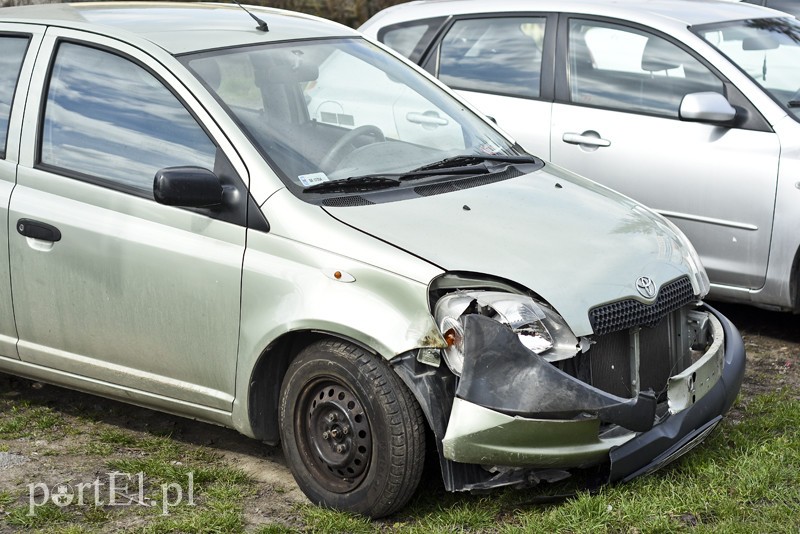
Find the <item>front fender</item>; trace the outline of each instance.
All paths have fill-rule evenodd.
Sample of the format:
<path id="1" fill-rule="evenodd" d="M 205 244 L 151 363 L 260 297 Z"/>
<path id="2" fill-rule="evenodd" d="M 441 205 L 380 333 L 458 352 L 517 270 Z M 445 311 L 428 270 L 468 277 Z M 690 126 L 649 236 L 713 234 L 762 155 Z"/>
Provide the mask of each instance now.
<path id="1" fill-rule="evenodd" d="M 429 311 L 427 285 L 359 261 L 272 235 L 251 233 L 244 262 L 237 376 L 233 418 L 236 429 L 247 435 L 252 435 L 247 406 L 252 373 L 265 349 L 282 336 L 291 332 L 335 333 L 339 337 L 350 339 L 388 360 L 416 348 L 444 346 L 444 341 Z M 344 273 L 340 280 L 331 275 L 337 271 Z"/>

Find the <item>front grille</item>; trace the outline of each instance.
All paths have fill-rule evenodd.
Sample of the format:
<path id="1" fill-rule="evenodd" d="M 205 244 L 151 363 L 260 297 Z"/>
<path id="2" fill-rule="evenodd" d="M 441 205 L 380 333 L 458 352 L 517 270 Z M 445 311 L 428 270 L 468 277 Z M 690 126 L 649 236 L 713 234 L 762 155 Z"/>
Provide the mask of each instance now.
<path id="1" fill-rule="evenodd" d="M 671 312 L 687 304 L 695 299 L 691 283 L 688 277 L 683 277 L 663 286 L 660 290 L 654 303 L 648 305 L 633 299 L 623 300 L 591 309 L 589 313 L 590 321 L 595 334 L 602 335 L 627 329 L 637 326 L 653 327 L 664 317 Z"/>

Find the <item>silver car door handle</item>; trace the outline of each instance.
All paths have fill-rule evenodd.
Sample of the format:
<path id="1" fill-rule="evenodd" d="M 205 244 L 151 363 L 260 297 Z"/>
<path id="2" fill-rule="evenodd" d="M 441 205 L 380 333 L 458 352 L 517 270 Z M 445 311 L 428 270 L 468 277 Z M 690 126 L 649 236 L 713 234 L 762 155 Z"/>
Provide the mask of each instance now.
<path id="1" fill-rule="evenodd" d="M 611 145 L 610 141 L 602 138 L 597 135 L 587 135 L 587 131 L 582 134 L 572 133 L 563 133 L 562 140 L 567 143 L 597 147 L 607 147 Z"/>

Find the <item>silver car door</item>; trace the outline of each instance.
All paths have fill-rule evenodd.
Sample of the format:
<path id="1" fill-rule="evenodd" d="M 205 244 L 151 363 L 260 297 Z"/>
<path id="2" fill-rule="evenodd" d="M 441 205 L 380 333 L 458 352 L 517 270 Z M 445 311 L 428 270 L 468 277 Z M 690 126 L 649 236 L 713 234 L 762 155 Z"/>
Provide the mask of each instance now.
<path id="1" fill-rule="evenodd" d="M 241 274 L 246 230 L 244 223 L 229 222 L 208 210 L 188 210 L 156 203 L 153 199 L 154 172 L 168 166 L 189 165 L 212 169 L 220 176 L 236 174 L 218 143 L 225 139 L 199 106 L 188 108 L 193 96 L 162 66 L 137 49 L 111 40 L 65 30 L 46 36 L 42 55 L 54 58 L 42 57 L 33 78 L 17 185 L 11 200 L 10 219 L 17 228 L 10 235 L 11 273 L 21 360 L 41 368 L 51 368 L 70 385 L 212 420 L 223 421 L 233 402 L 239 322 Z M 40 226 L 40 234 L 23 231 L 32 224 Z"/>
<path id="2" fill-rule="evenodd" d="M 570 103 L 555 103 L 552 118 L 552 161 L 630 196 L 667 216 L 685 232 L 697 249 L 713 283 L 755 289 L 764 283 L 769 254 L 780 147 L 777 137 L 764 122 L 752 119 L 746 123 L 716 124 L 680 120 L 678 111 L 685 94 L 716 91 L 734 101 L 738 92 L 688 52 L 665 37 L 620 24 L 572 18 L 568 21 L 566 97 Z"/>

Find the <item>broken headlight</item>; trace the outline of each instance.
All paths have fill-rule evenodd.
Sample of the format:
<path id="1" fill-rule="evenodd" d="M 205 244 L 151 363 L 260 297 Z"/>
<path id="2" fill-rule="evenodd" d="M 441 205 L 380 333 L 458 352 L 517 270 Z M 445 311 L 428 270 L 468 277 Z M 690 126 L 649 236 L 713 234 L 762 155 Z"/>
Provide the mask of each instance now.
<path id="1" fill-rule="evenodd" d="M 447 345 L 443 351 L 446 363 L 453 373 L 460 376 L 464 360 L 464 337 L 470 333 L 464 331 L 463 317 L 470 314 L 479 314 L 493 319 L 508 326 L 517 336 L 519 340 L 527 349 L 551 362 L 573 357 L 582 347 L 583 342 L 579 342 L 560 316 L 550 308 L 525 295 L 493 291 L 460 291 L 443 296 L 435 305 L 434 316 Z M 583 350 L 588 350 L 588 342 Z"/>

